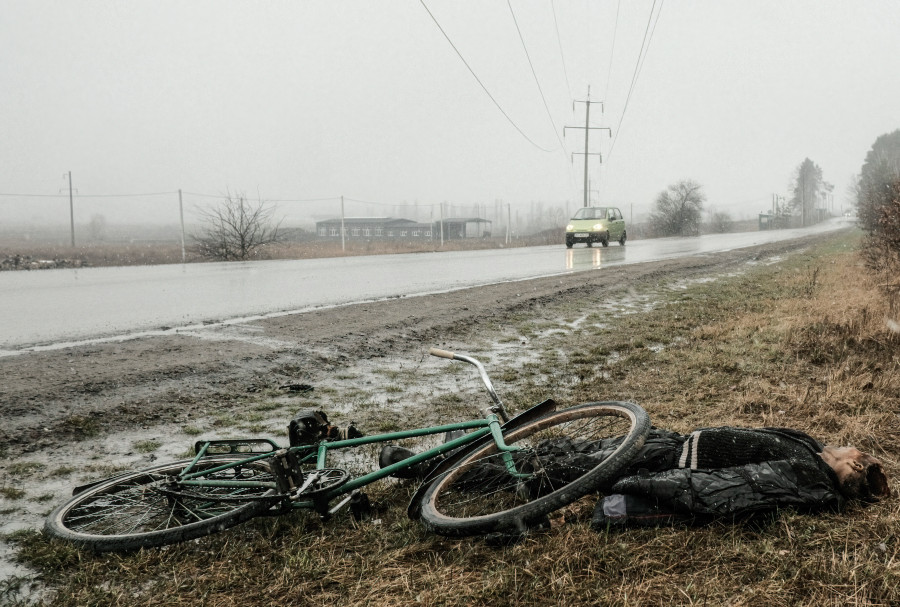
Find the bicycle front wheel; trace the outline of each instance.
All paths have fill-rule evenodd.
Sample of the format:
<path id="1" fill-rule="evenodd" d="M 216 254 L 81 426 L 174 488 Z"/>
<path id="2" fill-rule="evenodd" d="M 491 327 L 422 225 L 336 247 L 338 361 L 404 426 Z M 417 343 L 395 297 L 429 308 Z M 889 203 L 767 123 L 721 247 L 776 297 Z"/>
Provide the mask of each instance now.
<path id="1" fill-rule="evenodd" d="M 178 543 L 211 534 L 243 522 L 268 509 L 278 499 L 275 490 L 266 486 L 185 486 L 176 482 L 178 476 L 192 460 L 183 460 L 121 475 L 99 483 L 78 494 L 52 512 L 45 523 L 45 532 L 51 536 L 73 542 L 96 551 L 122 551 Z M 251 483 L 275 483 L 268 464 L 261 460 L 202 475 L 197 480 Z M 219 456 L 200 460 L 192 469 L 193 473 L 244 460 L 241 456 Z"/>
<path id="2" fill-rule="evenodd" d="M 462 536 L 496 532 L 521 532 L 550 513 L 596 490 L 628 464 L 642 446 L 650 428 L 650 420 L 645 411 L 637 405 L 621 402 L 594 402 L 551 413 L 527 424 L 504 432 L 505 444 L 519 448 L 512 456 L 516 474 L 511 474 L 496 444 L 491 442 L 475 450 L 432 483 L 423 497 L 421 516 L 427 526 L 442 535 Z"/>

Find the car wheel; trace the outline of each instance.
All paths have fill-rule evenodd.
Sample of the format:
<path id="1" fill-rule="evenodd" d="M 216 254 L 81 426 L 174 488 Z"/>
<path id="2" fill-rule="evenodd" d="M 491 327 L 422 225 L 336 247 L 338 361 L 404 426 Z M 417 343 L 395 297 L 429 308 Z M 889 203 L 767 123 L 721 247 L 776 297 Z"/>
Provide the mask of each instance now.
<path id="1" fill-rule="evenodd" d="M 604 247 L 608 247 L 609 245 L 609 233 L 608 231 L 605 237 L 601 239 L 602 246 Z"/>

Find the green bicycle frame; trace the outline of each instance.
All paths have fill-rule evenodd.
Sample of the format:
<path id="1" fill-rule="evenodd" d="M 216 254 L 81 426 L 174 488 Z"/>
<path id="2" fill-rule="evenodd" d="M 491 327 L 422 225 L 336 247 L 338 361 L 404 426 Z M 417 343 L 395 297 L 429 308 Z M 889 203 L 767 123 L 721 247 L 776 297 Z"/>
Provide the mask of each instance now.
<path id="1" fill-rule="evenodd" d="M 299 452 L 315 449 L 316 469 L 325 469 L 329 451 L 352 448 L 375 443 L 383 443 L 459 430 L 474 431 L 403 460 L 351 480 L 323 494 L 315 500 L 300 500 L 292 502 L 293 508 L 314 508 L 317 502 L 327 502 L 340 495 L 350 493 L 371 483 L 456 449 L 490 434 L 502 455 L 505 466 L 509 474 L 517 478 L 531 478 L 531 473 L 521 473 L 516 469 L 512 453 L 520 449 L 506 444 L 502 435 L 499 419 L 495 413 L 489 413 L 482 419 L 404 431 L 333 441 L 323 441 L 318 444 L 290 447 L 290 451 Z M 276 452 L 266 452 L 197 472 L 190 472 L 205 455 L 210 443 L 206 442 L 199 450 L 197 454 L 179 475 L 179 483 L 186 486 L 240 488 L 277 487 L 273 482 L 213 480 L 203 479 L 207 475 L 261 460 L 274 457 Z M 309 455 L 302 461 L 308 461 L 313 455 Z"/>

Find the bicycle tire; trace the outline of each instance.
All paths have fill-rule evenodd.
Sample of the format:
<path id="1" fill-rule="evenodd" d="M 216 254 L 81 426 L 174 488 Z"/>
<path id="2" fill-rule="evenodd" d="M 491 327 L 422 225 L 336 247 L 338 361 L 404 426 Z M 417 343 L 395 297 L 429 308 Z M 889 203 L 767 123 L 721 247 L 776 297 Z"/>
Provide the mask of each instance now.
<path id="1" fill-rule="evenodd" d="M 513 455 L 517 467 L 534 475 L 526 481 L 518 480 L 507 473 L 494 441 L 475 450 L 454 467 L 433 481 L 424 494 L 421 512 L 422 521 L 436 533 L 448 536 L 464 536 L 492 533 L 521 533 L 542 520 L 551 512 L 595 491 L 627 465 L 642 446 L 650 429 L 649 415 L 636 404 L 610 401 L 588 403 L 548 414 L 518 428 L 503 433 L 506 444 L 524 448 Z"/>
<path id="2" fill-rule="evenodd" d="M 253 488 L 192 487 L 189 495 L 154 490 L 154 485 L 161 485 L 181 472 L 193 460 L 182 460 L 120 475 L 91 486 L 55 509 L 45 521 L 45 531 L 49 536 L 69 541 L 97 552 L 134 550 L 145 547 L 155 547 L 187 541 L 215 533 L 243 522 L 269 509 L 280 498 L 273 488 Z M 235 468 L 213 473 L 210 478 L 221 480 L 243 480 L 274 481 L 267 463 L 258 461 Z M 246 459 L 237 455 L 203 458 L 194 466 L 199 471 Z M 247 498 L 243 501 L 234 499 L 243 495 Z"/>

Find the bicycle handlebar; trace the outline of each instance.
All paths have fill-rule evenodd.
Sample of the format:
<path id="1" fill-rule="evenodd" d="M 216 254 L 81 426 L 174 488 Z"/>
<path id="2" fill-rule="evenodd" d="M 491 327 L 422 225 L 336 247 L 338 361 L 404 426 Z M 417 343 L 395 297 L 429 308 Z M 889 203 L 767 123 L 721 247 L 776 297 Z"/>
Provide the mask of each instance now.
<path id="1" fill-rule="evenodd" d="M 434 356 L 465 362 L 473 365 L 477 368 L 481 378 L 491 398 L 495 404 L 496 411 L 504 422 L 509 421 L 509 416 L 504 405 L 494 389 L 492 383 L 485 370 L 482 364 L 475 358 L 432 347 L 428 353 Z"/>

